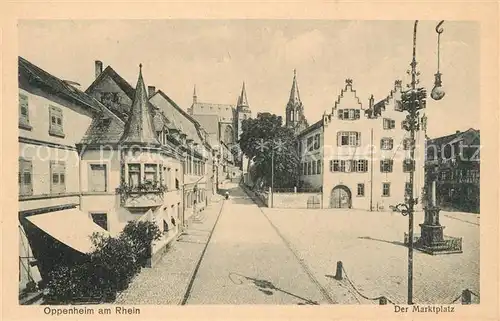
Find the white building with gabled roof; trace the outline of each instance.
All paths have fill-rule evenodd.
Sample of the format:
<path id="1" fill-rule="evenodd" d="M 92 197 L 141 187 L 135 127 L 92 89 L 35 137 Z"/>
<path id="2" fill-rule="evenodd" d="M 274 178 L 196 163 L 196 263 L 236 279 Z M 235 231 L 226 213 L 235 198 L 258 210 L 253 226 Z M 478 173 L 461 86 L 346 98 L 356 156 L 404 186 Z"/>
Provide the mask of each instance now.
<path id="1" fill-rule="evenodd" d="M 336 99 L 331 112 L 325 112 L 322 119 L 302 131 L 298 136 L 298 140 L 301 157 L 299 186 L 322 190 L 322 208 L 353 208 L 371 210 L 389 210 L 391 206 L 405 201 L 405 196 L 409 191 L 409 172 L 413 166 L 415 170 L 415 187 L 412 194 L 418 199 L 417 210 L 421 207 L 422 195 L 424 184 L 424 167 L 425 135 L 423 131 L 417 133 L 415 141 L 416 146 L 414 167 L 409 159 L 410 134 L 401 127 L 406 117 L 406 113 L 401 111 L 401 82 L 397 81 L 387 97 L 375 103 L 372 95 L 369 100 L 368 107 L 364 108 L 351 79 L 347 79 L 344 87 Z"/>

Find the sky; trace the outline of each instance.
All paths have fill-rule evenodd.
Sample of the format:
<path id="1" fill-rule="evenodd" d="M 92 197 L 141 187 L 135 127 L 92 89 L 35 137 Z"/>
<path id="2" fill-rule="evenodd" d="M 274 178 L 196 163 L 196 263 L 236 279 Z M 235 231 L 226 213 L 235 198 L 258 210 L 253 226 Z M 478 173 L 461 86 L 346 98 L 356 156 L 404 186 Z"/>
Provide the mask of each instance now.
<path id="1" fill-rule="evenodd" d="M 306 117 L 310 125 L 319 120 L 324 112 L 329 112 L 348 78 L 353 80 L 353 88 L 366 109 L 370 95 L 374 95 L 375 101 L 385 98 L 393 87 L 395 80 L 400 79 L 407 85 L 410 79 L 406 73 L 412 58 L 413 21 L 382 21 L 298 20 L 20 20 L 18 24 L 19 36 L 19 55 L 60 78 L 77 82 L 84 91 L 95 78 L 94 60 L 101 60 L 105 67 L 109 65 L 135 87 L 139 69 L 138 65 L 142 63 L 145 83 L 162 90 L 185 110 L 191 105 L 194 84 L 197 89 L 198 101 L 215 103 L 236 104 L 244 80 L 249 104 L 254 116 L 259 112 L 269 112 L 283 116 L 290 92 L 295 68 Z M 440 102 L 428 98 L 426 113 L 428 117 L 428 136 L 432 138 L 471 128 L 480 129 L 479 72 L 479 24 L 472 22 L 444 21 L 440 48 L 440 70 L 446 95 Z M 419 85 L 431 92 L 437 67 L 437 37 L 435 26 L 440 21 L 419 21 L 417 35 L 417 68 L 421 72 Z"/>

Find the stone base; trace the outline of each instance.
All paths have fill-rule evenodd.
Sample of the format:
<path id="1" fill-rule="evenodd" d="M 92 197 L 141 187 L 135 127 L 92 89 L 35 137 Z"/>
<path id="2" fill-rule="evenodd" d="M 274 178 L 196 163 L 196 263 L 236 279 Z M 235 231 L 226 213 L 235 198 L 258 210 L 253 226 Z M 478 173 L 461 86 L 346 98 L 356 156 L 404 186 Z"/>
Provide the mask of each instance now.
<path id="1" fill-rule="evenodd" d="M 444 242 L 443 233 L 444 226 L 438 225 L 437 225 L 420 224 L 421 230 L 420 243 L 428 247 L 439 246 Z"/>
<path id="2" fill-rule="evenodd" d="M 462 248 L 462 238 L 458 238 L 446 236 L 443 236 L 442 241 L 436 241 L 432 243 L 425 244 L 422 239 L 421 235 L 414 235 L 413 242 L 413 248 L 422 252 L 433 255 L 454 254 L 463 253 Z M 405 232 L 404 244 L 408 247 L 408 236 Z"/>

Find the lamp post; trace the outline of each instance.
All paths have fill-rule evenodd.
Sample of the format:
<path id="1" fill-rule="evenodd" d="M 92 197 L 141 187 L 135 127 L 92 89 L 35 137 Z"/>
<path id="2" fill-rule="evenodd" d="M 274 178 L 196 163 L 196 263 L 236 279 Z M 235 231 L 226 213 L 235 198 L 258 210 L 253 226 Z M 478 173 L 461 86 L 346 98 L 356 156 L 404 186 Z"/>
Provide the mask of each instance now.
<path id="1" fill-rule="evenodd" d="M 399 204 L 395 207 L 396 211 L 401 212 L 403 216 L 408 216 L 409 220 L 408 229 L 408 293 L 407 302 L 409 305 L 413 304 L 413 268 L 414 232 L 413 228 L 414 222 L 414 206 L 418 200 L 414 198 L 414 181 L 415 159 L 415 134 L 420 129 L 419 110 L 425 108 L 427 92 L 423 87 L 416 88 L 419 81 L 417 78 L 420 74 L 416 69 L 417 64 L 416 57 L 416 37 L 418 21 L 417 19 L 414 24 L 413 39 L 413 51 L 412 60 L 410 64 L 411 68 L 407 73 L 411 75 L 411 83 L 407 86 L 411 89 L 403 92 L 401 97 L 402 103 L 402 110 L 408 112 L 402 127 L 410 133 L 410 157 L 409 184 L 408 197 L 405 203 Z M 439 72 L 439 62 L 438 64 L 438 71 L 435 75 L 435 85 L 431 97 L 436 100 L 440 100 L 444 95 L 441 85 L 441 75 Z M 439 59 L 439 36 L 444 31 L 440 27 L 444 21 L 441 21 L 436 28 L 438 35 L 438 61 Z"/>

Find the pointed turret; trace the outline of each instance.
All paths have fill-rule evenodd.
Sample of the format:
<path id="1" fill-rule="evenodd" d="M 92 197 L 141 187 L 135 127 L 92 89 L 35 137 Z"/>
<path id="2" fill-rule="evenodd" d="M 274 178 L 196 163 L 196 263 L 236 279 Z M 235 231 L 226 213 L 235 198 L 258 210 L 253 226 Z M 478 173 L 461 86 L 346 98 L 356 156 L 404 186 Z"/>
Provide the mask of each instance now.
<path id="1" fill-rule="evenodd" d="M 160 145 L 159 141 L 157 140 L 153 126 L 152 116 L 148 104 L 148 96 L 142 75 L 142 64 L 139 64 L 140 69 L 134 98 L 127 123 L 126 122 L 124 133 L 120 141 L 121 143 L 130 144 L 153 145 Z"/>
<path id="2" fill-rule="evenodd" d="M 247 98 L 245 86 L 245 82 L 243 82 L 241 94 L 238 100 L 237 104 L 237 108 L 247 108 L 249 107 Z"/>
<path id="3" fill-rule="evenodd" d="M 193 104 L 196 104 L 197 102 L 196 86 L 197 85 L 194 85 L 193 96 Z"/>
<path id="4" fill-rule="evenodd" d="M 285 127 L 293 128 L 296 133 L 298 133 L 307 127 L 307 122 L 304 115 L 303 110 L 304 109 L 300 97 L 297 81 L 296 69 L 294 69 L 294 74 L 292 86 L 288 103 L 287 103 L 285 115 Z"/>
<path id="5" fill-rule="evenodd" d="M 294 69 L 294 76 L 291 91 L 290 93 L 289 104 L 291 104 L 295 106 L 302 104 L 301 103 L 299 91 L 297 83 L 296 74 L 296 69 Z"/>

